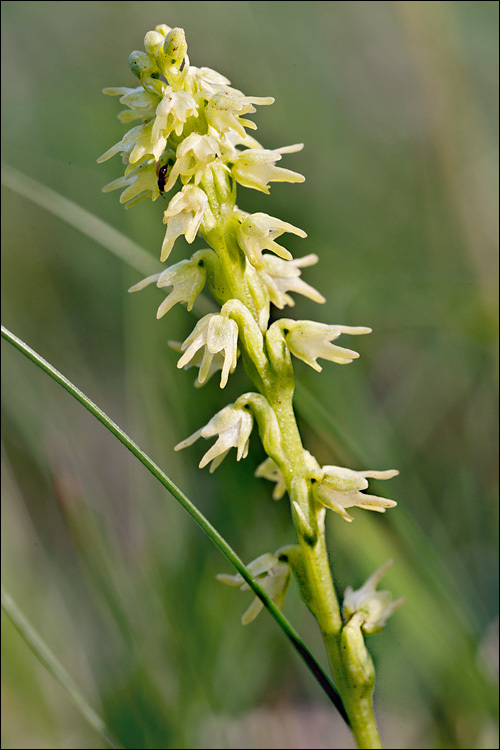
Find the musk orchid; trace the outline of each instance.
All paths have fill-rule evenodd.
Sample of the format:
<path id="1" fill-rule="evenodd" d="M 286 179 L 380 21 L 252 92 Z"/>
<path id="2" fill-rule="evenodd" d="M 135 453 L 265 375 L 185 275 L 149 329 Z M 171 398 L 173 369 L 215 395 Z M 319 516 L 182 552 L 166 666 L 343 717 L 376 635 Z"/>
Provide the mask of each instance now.
<path id="1" fill-rule="evenodd" d="M 144 50 L 131 53 L 128 64 L 140 84 L 134 88 L 114 87 L 103 92 L 116 97 L 125 108 L 117 117 L 132 128 L 98 159 L 102 162 L 121 153 L 125 173 L 103 190 L 123 189 L 120 200 L 128 207 L 144 199 L 157 200 L 162 194 L 169 200 L 162 219 L 167 226 L 159 260 L 167 262 L 180 235 L 190 244 L 200 237 L 205 247 L 130 288 L 135 292 L 151 284 L 171 289 L 156 313 L 159 319 L 179 302 L 190 310 L 202 290 L 210 292 L 221 311 L 203 316 L 183 343 L 172 345 L 180 350 L 179 367 L 198 367 L 197 385 L 202 385 L 219 369 L 221 390 L 237 367 L 243 367 L 254 388 L 221 409 L 208 423 L 176 446 L 177 450 L 188 447 L 200 438 L 217 438 L 199 463 L 214 471 L 234 446 L 237 461 L 247 456 L 251 431 L 256 423 L 267 458 L 256 470 L 256 476 L 274 483 L 273 499 L 288 495 L 297 543 L 273 553 L 262 551 L 247 568 L 277 605 L 282 607 L 293 572 L 303 595 L 321 630 L 337 687 L 359 748 L 381 747 L 372 707 L 374 668 L 364 642 L 365 636 L 381 630 L 389 616 L 402 602 L 374 589 L 387 567 L 380 568 L 359 591 L 347 588 L 342 609 L 332 579 L 325 538 L 325 512 L 329 508 L 350 522 L 354 518 L 345 509 L 354 507 L 381 512 L 396 505 L 395 501 L 363 493 L 370 478 L 387 480 L 399 473 L 394 470 L 362 471 L 319 463 L 303 446 L 293 407 L 295 380 L 292 355 L 321 372 L 320 358 L 330 367 L 352 363 L 360 354 L 335 342 L 340 337 L 371 333 L 369 327 L 280 318 L 269 324 L 272 305 L 277 311 L 294 305 L 293 294 L 300 294 L 318 303 L 326 303 L 322 294 L 302 279 L 302 271 L 319 260 L 313 252 L 295 260 L 286 246 L 288 233 L 306 239 L 306 231 L 265 212 L 247 213 L 237 205 L 238 185 L 269 195 L 272 182 L 301 183 L 304 177 L 282 165 L 302 144 L 267 150 L 248 132 L 257 129 L 250 117 L 257 107 L 273 104 L 273 97 L 246 96 L 219 72 L 190 64 L 184 30 L 160 25 L 145 35 Z M 249 589 L 240 575 L 220 574 L 219 580 L 229 585 Z M 242 618 L 246 625 L 263 607 L 257 598 Z"/>

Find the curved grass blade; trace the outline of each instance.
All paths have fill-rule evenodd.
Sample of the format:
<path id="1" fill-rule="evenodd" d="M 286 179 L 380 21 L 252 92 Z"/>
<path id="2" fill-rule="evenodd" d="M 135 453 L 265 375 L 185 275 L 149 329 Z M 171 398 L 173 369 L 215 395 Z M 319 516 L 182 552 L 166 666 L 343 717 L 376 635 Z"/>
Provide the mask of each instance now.
<path id="1" fill-rule="evenodd" d="M 102 737 L 109 747 L 118 749 L 123 747 L 110 734 L 103 719 L 96 713 L 69 674 L 22 613 L 19 608 L 2 586 L 1 593 L 1 606 L 6 615 L 33 653 L 41 663 L 67 693 L 69 698 L 80 713 L 93 729 Z"/>
<path id="2" fill-rule="evenodd" d="M 93 214 L 57 192 L 8 165 L 2 163 L 2 182 L 5 186 L 23 196 L 69 224 L 91 238 L 142 274 L 149 275 L 156 273 L 161 268 L 158 262 L 147 253 L 144 249 L 117 230 Z"/>
<path id="3" fill-rule="evenodd" d="M 102 423 L 158 480 L 174 497 L 197 523 L 227 559 L 236 569 L 263 603 L 308 667 L 344 720 L 348 723 L 347 716 L 340 697 L 327 676 L 286 618 L 247 570 L 244 564 L 236 553 L 214 527 L 197 509 L 187 497 L 123 430 L 110 419 L 104 412 L 48 362 L 2 325 L 1 333 L 4 338 L 57 382 Z"/>
<path id="4" fill-rule="evenodd" d="M 162 270 L 162 266 L 139 245 L 98 217 L 62 195 L 34 179 L 6 164 L 2 164 L 2 183 L 11 190 L 33 202 L 53 215 L 61 219 L 99 244 L 121 260 L 144 276 L 152 275 Z M 213 301 L 202 292 L 195 301 L 192 312 L 199 317 L 216 310 Z"/>

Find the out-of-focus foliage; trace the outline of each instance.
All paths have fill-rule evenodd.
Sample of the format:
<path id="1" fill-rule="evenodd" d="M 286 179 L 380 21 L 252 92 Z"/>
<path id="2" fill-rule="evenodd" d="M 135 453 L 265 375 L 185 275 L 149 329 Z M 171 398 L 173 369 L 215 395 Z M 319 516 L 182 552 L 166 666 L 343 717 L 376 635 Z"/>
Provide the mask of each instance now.
<path id="1" fill-rule="evenodd" d="M 391 489 L 400 505 L 388 515 L 374 518 L 355 510 L 353 524 L 330 518 L 329 540 L 338 588 L 358 584 L 391 556 L 396 562 L 383 584 L 408 600 L 381 636 L 369 639 L 378 668 L 377 705 L 387 747 L 495 747 L 495 676 L 497 616 L 496 405 L 496 182 L 497 2 L 205 2 L 2 2 L 2 160 L 104 219 L 158 258 L 164 230 L 160 201 L 126 210 L 99 188 L 121 173 L 117 160 L 98 166 L 94 160 L 121 136 L 117 103 L 99 92 L 104 86 L 136 85 L 126 63 L 129 52 L 141 48 L 144 33 L 159 23 L 185 27 L 192 63 L 217 69 L 248 95 L 275 96 L 277 102 L 257 115 L 258 136 L 267 148 L 303 141 L 307 147 L 286 164 L 307 176 L 305 185 L 274 185 L 270 202 L 241 189 L 241 208 L 267 211 L 308 231 L 308 239 L 288 238 L 295 256 L 316 252 L 321 261 L 303 276 L 328 298 L 324 307 L 299 299 L 293 316 L 374 328 L 363 341 L 360 360 L 344 368 L 326 364 L 320 375 L 297 363 L 297 403 L 306 445 L 326 464 L 401 469 Z M 251 597 L 221 586 L 214 577 L 228 566 L 180 508 L 96 421 L 21 356 L 3 343 L 3 577 L 11 593 L 126 748 L 349 747 L 346 730 L 270 618 L 263 616 L 246 629 L 238 622 Z M 94 241 L 10 189 L 2 189 L 2 322 L 56 366 L 120 423 L 187 493 L 246 561 L 293 541 L 287 501 L 271 502 L 271 485 L 252 476 L 263 455 L 255 439 L 248 458 L 238 464 L 228 458 L 213 476 L 196 468 L 204 445 L 176 455 L 172 447 L 247 388 L 244 373 L 234 374 L 223 393 L 215 381 L 194 391 L 192 373 L 179 371 L 167 340 L 186 338 L 195 318 L 181 308 L 156 321 L 161 292 L 125 293 L 141 276 Z M 101 744 L 7 622 L 3 634 L 4 748 L 98 748 Z M 284 609 L 315 653 L 324 658 L 313 621 L 293 587 Z M 172 263 L 185 257 L 186 246 L 179 240 Z"/>

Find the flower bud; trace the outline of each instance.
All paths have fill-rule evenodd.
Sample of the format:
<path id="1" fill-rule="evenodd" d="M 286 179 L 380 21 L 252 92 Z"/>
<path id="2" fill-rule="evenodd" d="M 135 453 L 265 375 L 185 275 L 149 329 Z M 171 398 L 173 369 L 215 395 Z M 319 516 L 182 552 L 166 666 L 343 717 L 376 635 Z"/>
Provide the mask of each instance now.
<path id="1" fill-rule="evenodd" d="M 144 39 L 144 47 L 146 52 L 151 56 L 155 56 L 158 47 L 164 43 L 164 35 L 155 30 L 156 31 L 148 31 Z"/>
<path id="2" fill-rule="evenodd" d="M 165 38 L 163 46 L 163 51 L 170 65 L 180 68 L 181 66 L 187 51 L 187 45 L 184 30 L 180 28 L 172 28 Z"/>
<path id="3" fill-rule="evenodd" d="M 169 82 L 178 77 L 180 69 L 185 58 L 187 59 L 187 44 L 185 38 L 184 30 L 179 28 L 172 28 L 166 36 L 163 45 L 159 46 L 156 51 L 156 61 L 161 71 Z"/>
<path id="4" fill-rule="evenodd" d="M 164 39 L 171 30 L 171 27 L 170 27 L 166 24 L 160 24 L 155 27 L 155 31 L 162 35 Z"/>
<path id="5" fill-rule="evenodd" d="M 352 692 L 357 693 L 360 699 L 365 699 L 369 698 L 373 690 L 375 679 L 375 672 L 373 662 L 365 644 L 361 628 L 362 616 L 355 615 L 343 628 L 341 634 L 341 651 L 345 677 Z"/>
<path id="6" fill-rule="evenodd" d="M 130 69 L 135 76 L 139 79 L 147 75 L 151 76 L 155 72 L 158 70 L 157 65 L 150 55 L 145 52 L 137 51 L 133 51 L 130 55 L 128 60 Z"/>

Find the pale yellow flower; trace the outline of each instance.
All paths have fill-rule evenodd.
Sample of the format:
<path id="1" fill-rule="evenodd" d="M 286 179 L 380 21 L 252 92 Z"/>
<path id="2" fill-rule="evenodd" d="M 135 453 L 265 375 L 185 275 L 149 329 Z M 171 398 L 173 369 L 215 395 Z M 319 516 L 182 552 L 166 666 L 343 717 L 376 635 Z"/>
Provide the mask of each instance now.
<path id="1" fill-rule="evenodd" d="M 234 162 L 231 172 L 232 176 L 243 186 L 259 190 L 269 195 L 269 182 L 284 182 L 299 183 L 304 181 L 304 175 L 274 165 L 282 158 L 282 153 L 291 153 L 301 150 L 303 144 L 296 145 L 274 150 L 251 148 L 240 153 Z"/>
<path id="2" fill-rule="evenodd" d="M 160 260 L 165 261 L 169 256 L 175 241 L 181 235 L 185 235 L 186 241 L 190 244 L 194 241 L 203 219 L 204 213 L 208 206 L 208 198 L 204 191 L 193 185 L 187 185 L 173 197 L 164 213 L 164 222 L 168 226 L 162 246 Z"/>
<path id="3" fill-rule="evenodd" d="M 285 328 L 285 339 L 288 347 L 293 354 L 319 372 L 323 369 L 317 362 L 317 358 L 322 358 L 337 363 L 344 364 L 349 363 L 360 356 L 357 352 L 334 345 L 330 342 L 336 339 L 343 333 L 357 335 L 370 333 L 372 329 L 365 327 L 355 327 L 339 325 L 329 325 L 313 321 L 290 321 L 290 325 Z"/>
<path id="4" fill-rule="evenodd" d="M 292 259 L 291 253 L 274 241 L 285 232 L 292 233 L 302 238 L 308 236 L 303 230 L 291 224 L 261 212 L 248 215 L 240 211 L 241 224 L 237 232 L 238 242 L 252 264 L 259 268 L 263 262 L 262 250 L 269 250 L 288 261 Z"/>
<path id="5" fill-rule="evenodd" d="M 203 468 L 210 463 L 210 472 L 214 471 L 220 464 L 232 447 L 237 448 L 237 461 L 247 456 L 248 452 L 250 435 L 253 427 L 253 417 L 250 411 L 235 404 L 231 404 L 220 411 L 202 428 L 198 430 L 182 442 L 175 446 L 175 450 L 180 450 L 191 445 L 201 437 L 208 439 L 212 437 L 218 436 L 216 442 L 205 454 L 200 462 L 199 467 Z"/>
<path id="6" fill-rule="evenodd" d="M 183 183 L 187 183 L 193 176 L 195 186 L 199 183 L 207 166 L 220 156 L 220 148 L 218 140 L 213 135 L 200 135 L 197 133 L 192 133 L 178 146 L 176 154 L 176 160 L 165 186 L 165 192 L 169 191 L 173 186 L 180 175 Z"/>
<path id="7" fill-rule="evenodd" d="M 383 480 L 392 478 L 400 473 L 396 470 L 376 471 L 355 471 L 343 467 L 324 465 L 320 473 L 315 475 L 313 485 L 313 495 L 319 503 L 341 515 L 347 521 L 352 521 L 353 517 L 347 513 L 346 509 L 350 507 L 358 507 L 369 510 L 381 512 L 398 504 L 394 501 L 389 499 L 362 493 L 368 486 L 367 478 L 374 478 Z"/>
<path id="8" fill-rule="evenodd" d="M 205 111 L 208 123 L 218 131 L 223 133 L 229 130 L 235 130 L 241 137 L 245 137 L 245 128 L 256 129 L 255 123 L 242 117 L 245 115 L 256 111 L 253 104 L 262 105 L 269 105 L 274 102 L 274 98 L 270 97 L 248 97 L 234 89 L 217 92 L 210 99 L 206 106 Z"/>
<path id="9" fill-rule="evenodd" d="M 318 303 L 325 303 L 325 298 L 319 292 L 300 278 L 301 274 L 300 268 L 315 264 L 319 260 L 317 255 L 311 254 L 301 258 L 288 261 L 267 253 L 262 255 L 262 265 L 260 269 L 260 277 L 268 289 L 271 301 L 277 308 L 282 309 L 287 305 L 294 306 L 295 302 L 288 292 L 293 292 L 301 294 Z"/>
<path id="10" fill-rule="evenodd" d="M 177 365 L 180 369 L 190 362 L 199 350 L 204 349 L 203 357 L 199 372 L 198 379 L 201 384 L 207 379 L 213 357 L 217 354 L 224 354 L 224 363 L 221 375 L 220 387 L 225 388 L 230 372 L 236 367 L 238 346 L 238 326 L 235 321 L 222 315 L 210 313 L 199 320 L 192 332 L 183 343 L 181 348 L 184 353 Z"/>
<path id="11" fill-rule="evenodd" d="M 345 590 L 343 609 L 344 618 L 348 620 L 356 614 L 361 612 L 362 618 L 361 628 L 365 635 L 370 635 L 381 631 L 394 611 L 404 604 L 405 599 L 401 598 L 392 601 L 392 594 L 388 591 L 377 591 L 376 587 L 386 572 L 392 565 L 394 561 L 390 560 L 373 573 L 359 589 L 355 590 L 349 586 Z"/>
<path id="12" fill-rule="evenodd" d="M 281 555 L 281 549 L 272 554 L 267 553 L 257 558 L 247 565 L 248 570 L 279 609 L 283 607 L 284 600 L 291 581 L 291 568 L 286 559 L 286 555 Z M 251 589 L 240 574 L 232 575 L 218 574 L 217 579 L 229 586 L 238 587 L 243 591 Z M 245 625 L 254 620 L 263 608 L 263 602 L 256 596 L 242 617 L 242 624 Z"/>
<path id="13" fill-rule="evenodd" d="M 133 292 L 141 290 L 151 283 L 156 283 L 158 288 L 173 287 L 171 292 L 160 305 L 157 312 L 157 320 L 164 315 L 178 302 L 187 303 L 187 310 L 191 310 L 195 300 L 204 287 L 206 280 L 206 268 L 198 262 L 197 253 L 190 260 L 183 260 L 160 273 L 150 276 L 131 287 L 128 291 Z"/>

